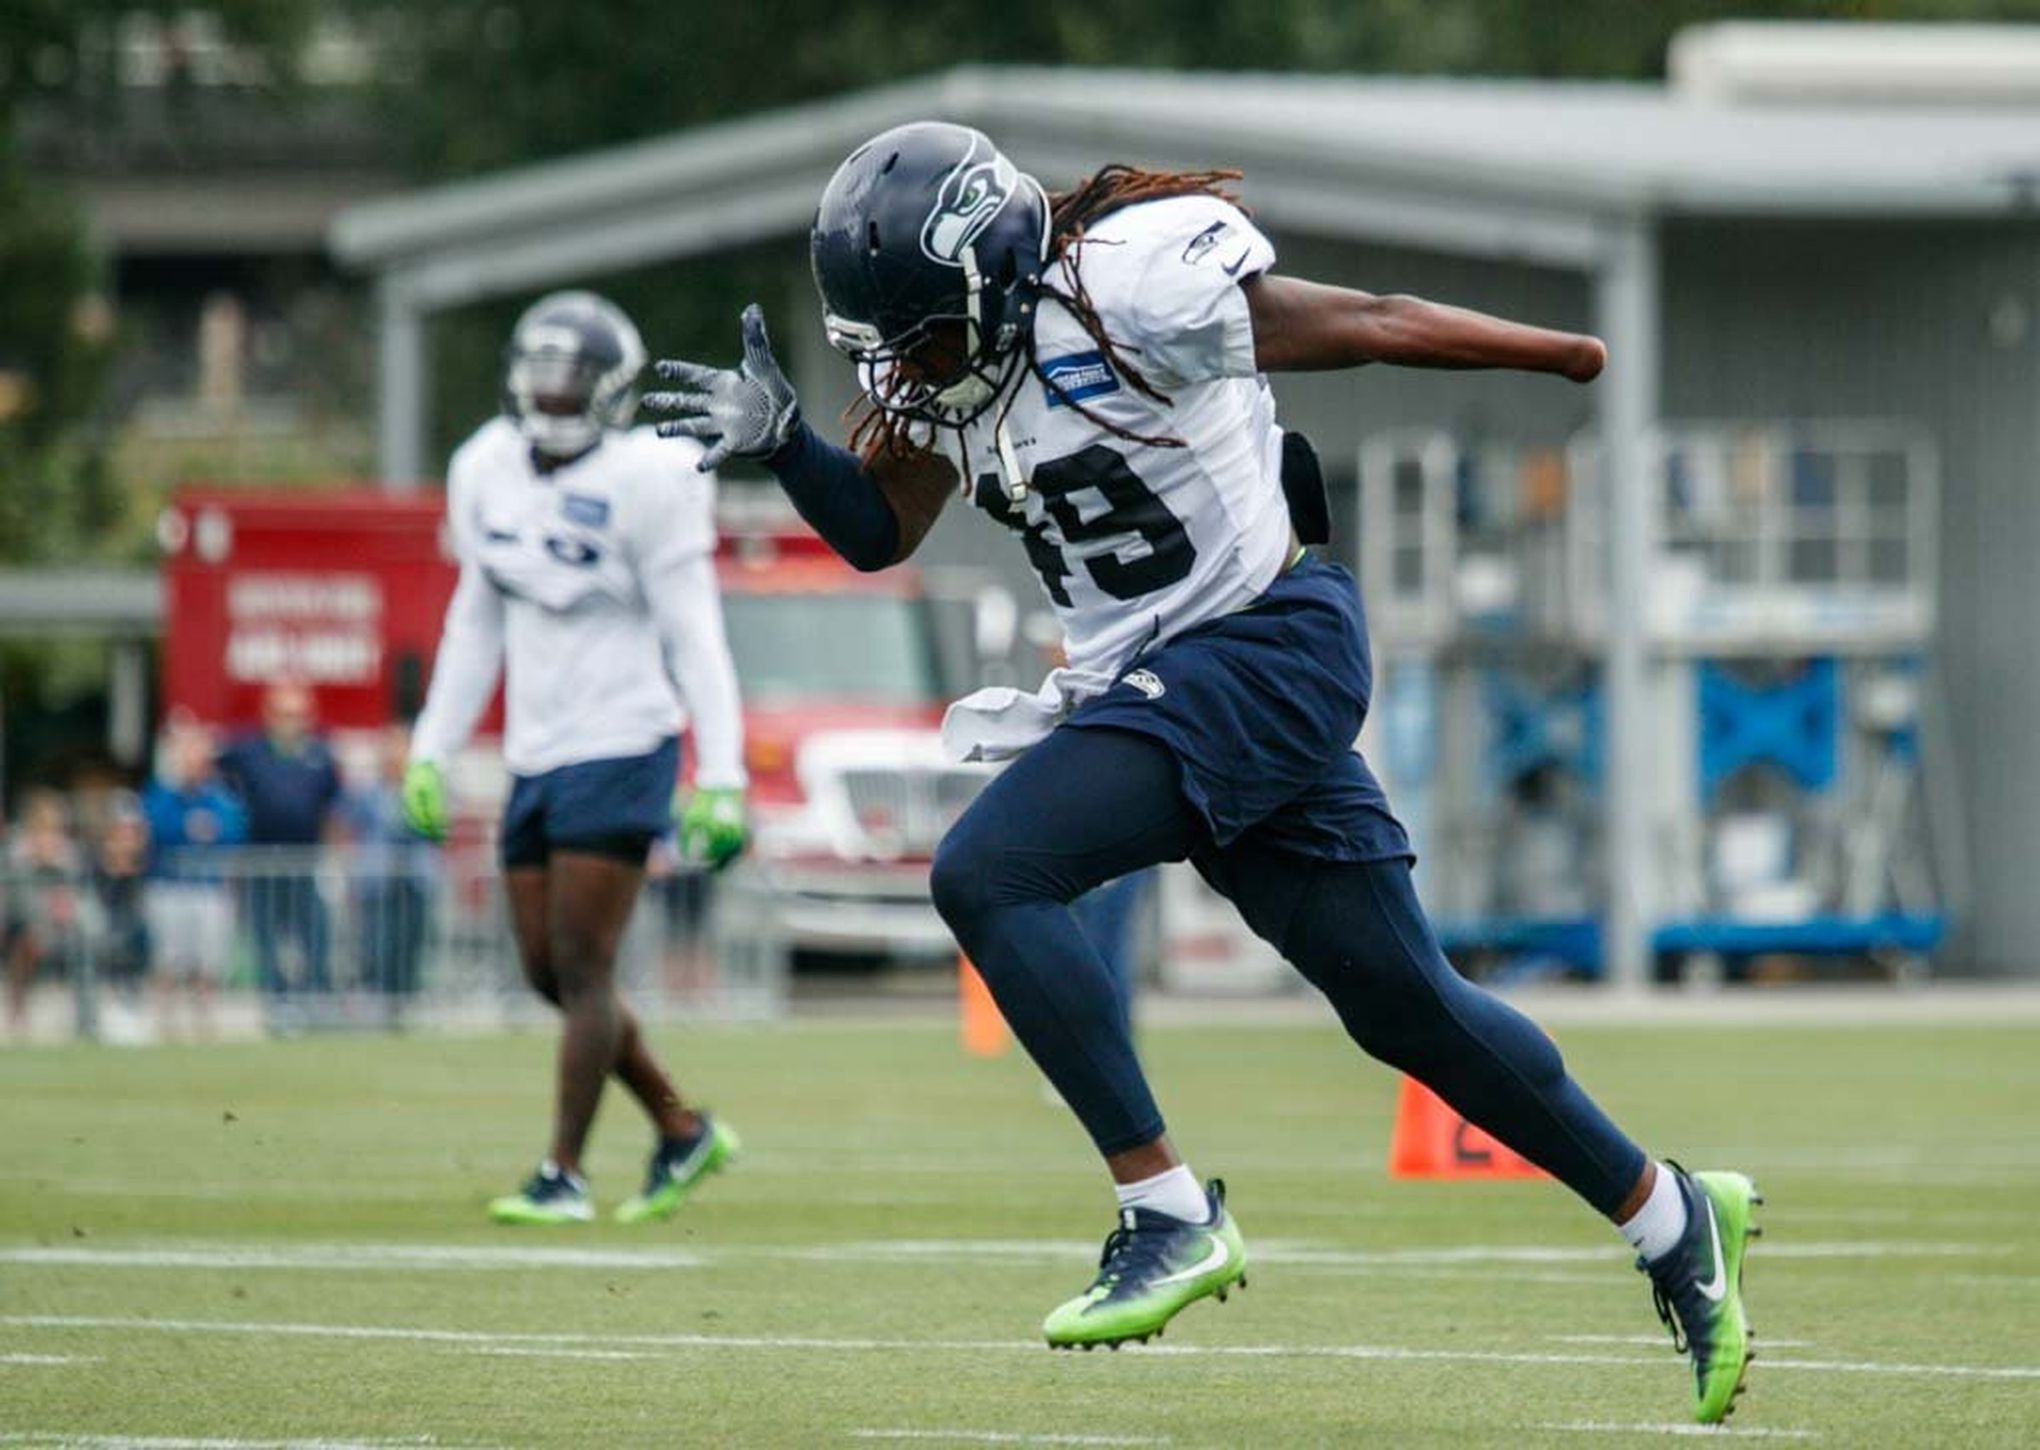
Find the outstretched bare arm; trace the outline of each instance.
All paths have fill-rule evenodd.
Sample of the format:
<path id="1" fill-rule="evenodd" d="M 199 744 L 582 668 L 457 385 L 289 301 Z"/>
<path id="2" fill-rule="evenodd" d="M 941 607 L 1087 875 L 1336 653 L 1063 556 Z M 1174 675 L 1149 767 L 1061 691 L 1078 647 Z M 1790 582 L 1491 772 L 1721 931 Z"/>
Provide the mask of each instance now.
<path id="1" fill-rule="evenodd" d="M 1403 366 L 1454 369 L 1500 368 L 1553 373 L 1581 383 L 1595 378 L 1606 363 L 1606 347 L 1598 338 L 1524 325 L 1469 310 L 1402 295 L 1383 296 L 1286 277 L 1265 275 L 1243 282 L 1254 332 L 1257 367 L 1264 371 L 1308 371 L 1342 369 L 1378 362 Z"/>
<path id="2" fill-rule="evenodd" d="M 865 466 L 898 520 L 899 547 L 891 562 L 898 563 L 911 556 L 928 534 L 950 498 L 957 493 L 957 473 L 946 459 L 930 451 L 897 456 L 881 456 Z"/>

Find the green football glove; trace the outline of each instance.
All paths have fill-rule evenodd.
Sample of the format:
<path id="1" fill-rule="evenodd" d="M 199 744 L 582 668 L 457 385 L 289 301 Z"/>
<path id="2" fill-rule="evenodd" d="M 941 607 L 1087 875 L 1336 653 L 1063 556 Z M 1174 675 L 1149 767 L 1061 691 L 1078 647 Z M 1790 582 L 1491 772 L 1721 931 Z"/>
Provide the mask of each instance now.
<path id="1" fill-rule="evenodd" d="M 430 840 L 443 841 L 447 835 L 448 819 L 446 796 L 442 773 L 438 765 L 430 761 L 414 760 L 407 765 L 401 785 L 401 809 L 405 824 L 415 833 Z"/>
<path id="2" fill-rule="evenodd" d="M 677 812 L 678 843 L 684 859 L 705 865 L 711 870 L 719 870 L 735 859 L 744 849 L 748 834 L 745 792 L 741 787 L 721 788 L 707 787 L 694 790 Z"/>

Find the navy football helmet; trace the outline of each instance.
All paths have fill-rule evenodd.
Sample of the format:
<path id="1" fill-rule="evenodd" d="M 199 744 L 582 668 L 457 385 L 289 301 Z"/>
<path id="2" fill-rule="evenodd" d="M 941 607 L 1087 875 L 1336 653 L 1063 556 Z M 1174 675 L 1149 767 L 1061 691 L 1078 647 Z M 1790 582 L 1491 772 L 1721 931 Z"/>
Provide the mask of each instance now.
<path id="1" fill-rule="evenodd" d="M 503 410 L 533 447 L 554 458 L 573 458 L 598 442 L 605 430 L 627 426 L 636 407 L 635 382 L 647 358 L 638 330 L 617 306 L 588 291 L 565 291 L 544 296 L 519 317 L 506 351 Z"/>
<path id="2" fill-rule="evenodd" d="M 1018 366 L 1039 294 L 1049 239 L 1051 207 L 1037 180 L 1017 170 L 984 134 L 965 126 L 923 121 L 888 130 L 857 149 L 840 166 L 824 190 L 811 237 L 811 257 L 830 342 L 859 364 L 873 402 L 888 413 L 954 427 L 978 417 L 1000 394 Z"/>

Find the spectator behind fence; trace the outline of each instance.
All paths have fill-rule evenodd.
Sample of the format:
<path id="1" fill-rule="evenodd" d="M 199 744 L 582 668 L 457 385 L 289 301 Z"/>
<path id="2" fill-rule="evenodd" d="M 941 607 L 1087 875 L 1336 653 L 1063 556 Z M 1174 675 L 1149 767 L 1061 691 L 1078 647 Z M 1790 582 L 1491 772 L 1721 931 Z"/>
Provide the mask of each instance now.
<path id="1" fill-rule="evenodd" d="M 249 838 L 244 806 L 217 775 L 213 737 L 203 725 L 187 721 L 172 724 L 163 741 L 160 770 L 144 791 L 143 808 L 149 835 L 149 887 L 146 910 L 157 969 L 158 1029 L 163 1036 L 173 1035 L 177 988 L 184 987 L 189 995 L 193 1030 L 202 1037 L 212 1034 L 212 999 L 229 966 L 233 943 L 233 899 L 224 875 L 226 854 Z"/>
<path id="2" fill-rule="evenodd" d="M 309 1016 L 323 1016 L 329 1008 L 329 921 L 314 875 L 317 848 L 325 838 L 342 786 L 329 744 L 315 732 L 314 700 L 308 687 L 292 680 L 271 683 L 264 696 L 262 733 L 237 742 L 221 756 L 221 774 L 238 793 L 247 811 L 249 845 L 266 849 L 253 852 L 247 900 L 271 1030 L 294 1030 Z M 301 968 L 295 980 L 286 972 L 281 949 L 294 948 Z M 299 1010 L 290 999 L 294 985 L 309 994 L 308 1010 Z"/>
<path id="3" fill-rule="evenodd" d="M 74 968 L 82 956 L 85 924 L 81 884 L 83 860 L 72 834 L 68 809 L 60 793 L 41 788 L 27 794 L 6 854 L 4 925 L 0 925 L 0 942 L 4 942 L 8 1026 L 15 1036 L 27 1034 L 29 991 L 42 967 Z"/>
<path id="4" fill-rule="evenodd" d="M 343 796 L 341 815 L 354 846 L 355 891 L 359 928 L 359 981 L 381 994 L 387 1025 L 400 1027 L 405 1009 L 420 987 L 420 967 L 438 869 L 437 848 L 406 826 L 401 806 L 401 785 L 408 755 L 409 737 L 405 727 L 392 727 L 381 740 L 376 778 Z"/>
<path id="5" fill-rule="evenodd" d="M 139 797 L 125 790 L 113 792 L 105 802 L 101 833 L 94 855 L 92 882 L 102 926 L 96 961 L 99 979 L 115 988 L 124 999 L 134 1001 L 151 973 L 152 937 L 146 914 L 150 835 Z"/>

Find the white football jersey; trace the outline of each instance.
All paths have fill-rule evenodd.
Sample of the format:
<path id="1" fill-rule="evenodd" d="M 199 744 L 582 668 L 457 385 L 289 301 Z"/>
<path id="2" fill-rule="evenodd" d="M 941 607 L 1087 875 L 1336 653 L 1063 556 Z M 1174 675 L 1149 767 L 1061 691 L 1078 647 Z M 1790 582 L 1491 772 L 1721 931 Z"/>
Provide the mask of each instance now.
<path id="1" fill-rule="evenodd" d="M 500 417 L 482 426 L 453 456 L 447 479 L 449 536 L 463 575 L 450 608 L 428 700 L 414 733 L 413 756 L 441 760 L 465 740 L 493 688 L 499 661 L 506 678 L 505 761 L 520 776 L 568 764 L 645 753 L 679 731 L 686 720 L 682 697 L 692 706 L 700 784 L 742 784 L 739 710 L 714 581 L 714 478 L 695 470 L 702 448 L 690 439 L 661 440 L 649 429 L 612 433 L 583 457 L 543 474 L 534 467 L 529 445 L 511 422 Z"/>
<path id="2" fill-rule="evenodd" d="M 1058 292 L 1075 293 L 1073 270 L 1117 350 L 1167 402 L 1151 399 L 1113 369 L 1096 342 L 1062 304 L 1044 298 L 1033 328 L 1038 371 L 1023 375 L 1009 410 L 1001 403 L 963 430 L 940 433 L 973 502 L 1019 533 L 1061 622 L 1072 668 L 1115 677 L 1146 648 L 1250 603 L 1272 584 L 1289 558 L 1290 523 L 1279 475 L 1281 441 L 1272 394 L 1255 367 L 1252 328 L 1240 282 L 1273 266 L 1274 247 L 1236 207 L 1216 198 L 1198 196 L 1136 203 L 1099 221 L 1049 275 Z M 1017 503 L 1010 498 L 997 434 L 1002 425 L 1026 490 Z M 1180 448 L 1128 441 L 1089 418 L 1076 405 L 1143 438 L 1180 440 Z"/>

